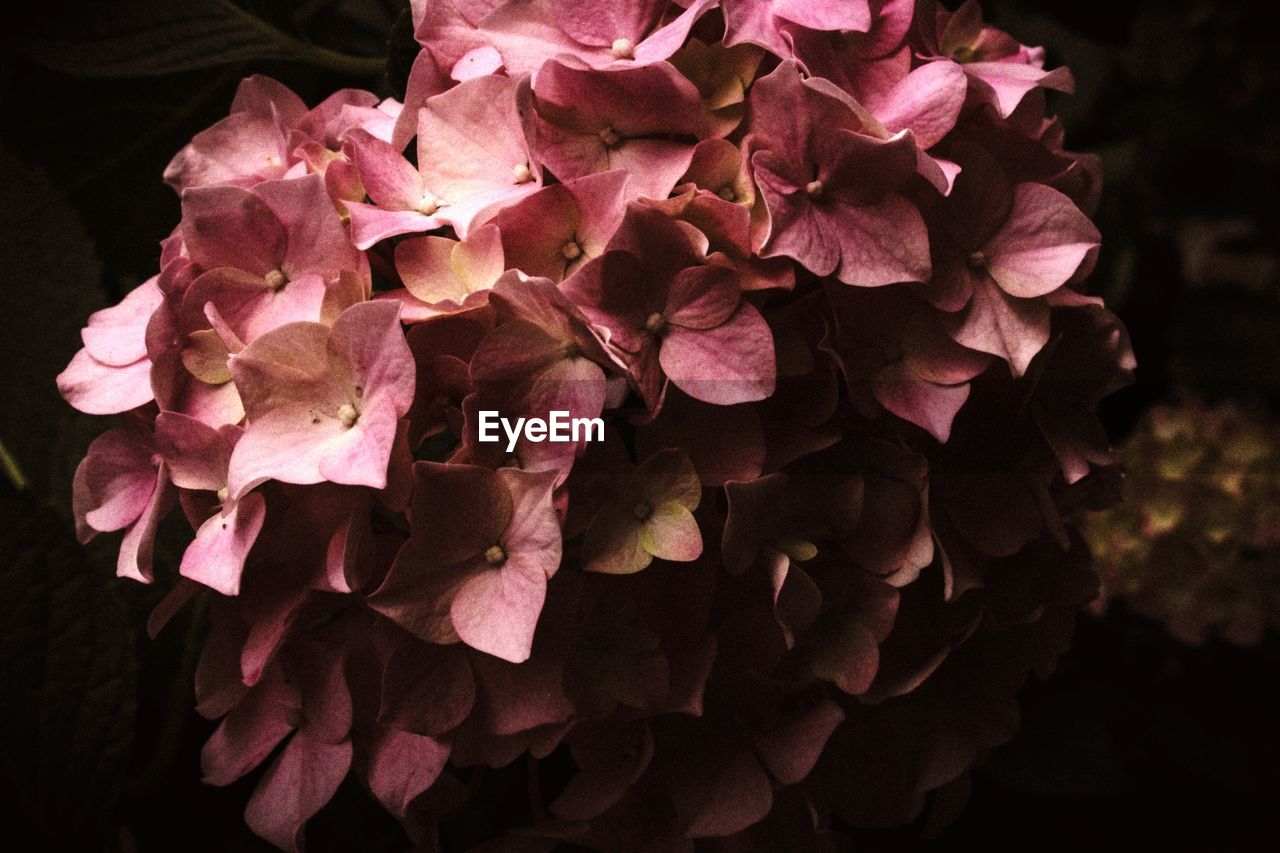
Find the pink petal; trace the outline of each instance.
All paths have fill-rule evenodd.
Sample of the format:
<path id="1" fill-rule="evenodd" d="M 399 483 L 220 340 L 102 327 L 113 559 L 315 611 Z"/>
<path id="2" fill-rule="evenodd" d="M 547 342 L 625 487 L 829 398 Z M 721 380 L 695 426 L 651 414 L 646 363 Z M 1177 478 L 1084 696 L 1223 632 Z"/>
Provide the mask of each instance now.
<path id="1" fill-rule="evenodd" d="M 184 192 L 182 199 L 182 231 L 184 243 L 192 261 L 204 269 L 230 266 L 261 276 L 278 268 L 284 258 L 287 245 L 286 230 L 271 207 L 252 191 L 230 186 L 193 188 Z"/>
<path id="2" fill-rule="evenodd" d="M 89 317 L 87 327 L 80 332 L 86 349 L 98 363 L 115 367 L 127 367 L 146 357 L 146 329 L 151 316 L 164 299 L 157 282 L 159 277 L 153 277 L 134 289 L 116 306 L 98 311 Z"/>
<path id="3" fill-rule="evenodd" d="M 138 426 L 126 426 L 110 430 L 93 441 L 75 473 L 73 489 L 73 508 L 81 541 L 85 541 L 95 532 L 107 532 L 120 529 L 134 523 L 144 513 L 156 489 L 156 471 L 160 464 L 149 436 Z"/>
<path id="4" fill-rule="evenodd" d="M 738 307 L 741 297 L 736 274 L 732 269 L 711 265 L 704 265 L 685 269 L 678 272 L 669 287 L 664 315 L 668 322 L 690 329 L 710 329 L 727 321 Z"/>
<path id="5" fill-rule="evenodd" d="M 382 805 L 394 815 L 405 816 L 413 800 L 432 786 L 443 770 L 450 752 L 449 745 L 434 738 L 383 727 L 375 737 L 368 759 L 367 779 L 370 790 Z"/>
<path id="6" fill-rule="evenodd" d="M 288 719 L 291 710 L 297 707 L 297 698 L 285 688 L 281 678 L 266 678 L 240 702 L 223 720 L 200 752 L 205 784 L 223 786 L 230 784 L 258 766 L 293 729 Z"/>
<path id="7" fill-rule="evenodd" d="M 1065 92 L 1074 91 L 1074 81 L 1068 69 L 1060 68 L 1050 71 L 1031 65 L 1014 62 L 973 62 L 963 66 L 966 73 L 988 88 L 1002 118 L 1008 118 L 1016 109 L 1026 94 L 1037 88 L 1042 88 Z"/>
<path id="8" fill-rule="evenodd" d="M 870 30 L 872 21 L 870 5 L 866 0 L 771 0 L 770 5 L 773 15 L 811 29 L 823 31 L 844 30 L 864 33 Z"/>
<path id="9" fill-rule="evenodd" d="M 297 732 L 281 755 L 266 771 L 245 810 L 245 821 L 256 834 L 282 849 L 296 853 L 301 850 L 305 823 L 332 798 L 350 768 L 352 757 L 352 745 L 348 740 L 333 745 L 312 739 L 304 732 Z"/>
<path id="10" fill-rule="evenodd" d="M 899 282 L 929 281 L 931 274 L 931 264 L 926 226 L 917 209 L 903 198 L 889 195 L 877 204 L 860 206 L 833 203 L 830 214 L 823 217 L 825 225 L 833 230 L 841 248 L 841 261 L 837 276 L 843 283 L 864 286 L 875 286 Z"/>
<path id="11" fill-rule="evenodd" d="M 366 263 L 361 253 L 347 240 L 347 234 L 328 194 L 323 177 L 315 173 L 289 180 L 267 181 L 255 186 L 253 191 L 269 206 L 285 229 L 287 248 L 279 266 L 288 279 L 295 280 L 312 273 L 321 275 L 327 281 L 336 278 L 341 270 L 364 270 Z"/>
<path id="12" fill-rule="evenodd" d="M 1096 228 L 1068 197 L 1050 187 L 1033 183 L 1022 183 L 1014 186 L 1014 202 L 1007 221 L 985 247 L 990 274 L 1005 291 L 1016 298 L 1042 296 L 1066 283 L 1074 275 L 1089 252 L 1100 244 L 1100 236 Z"/>
<path id="13" fill-rule="evenodd" d="M 380 490 L 386 488 L 388 467 L 397 432 L 398 416 L 389 402 L 382 401 L 366 408 L 360 413 L 359 421 L 351 428 L 341 432 L 328 441 L 319 460 L 318 471 L 321 477 L 330 482 L 368 487 Z"/>
<path id="14" fill-rule="evenodd" d="M 243 495 L 229 510 L 216 513 L 202 524 L 194 540 L 184 553 L 178 573 L 199 582 L 225 595 L 238 595 L 244 563 L 264 523 L 266 511 L 265 500 L 257 492 Z"/>
<path id="15" fill-rule="evenodd" d="M 438 216 L 427 216 L 415 210 L 390 210 L 367 204 L 347 201 L 346 205 L 351 219 L 351 241 L 357 248 L 367 249 L 385 239 L 403 234 L 420 233 L 435 230 L 444 226 L 445 220 Z"/>
<path id="16" fill-rule="evenodd" d="M 146 356 L 127 366 L 112 366 L 97 361 L 86 348 L 78 351 L 67 367 L 57 378 L 58 391 L 75 409 L 88 414 L 102 415 L 123 413 L 142 406 L 154 399 L 151 381 L 152 362 Z"/>
<path id="17" fill-rule="evenodd" d="M 146 583 L 152 582 L 152 560 L 155 535 L 159 522 L 172 506 L 172 497 L 165 468 L 162 464 L 156 474 L 153 484 L 153 490 L 140 518 L 129 528 L 121 542 L 117 563 L 117 575 Z"/>
<path id="18" fill-rule="evenodd" d="M 924 65 L 914 70 L 881 97 L 870 99 L 867 105 L 887 129 L 895 132 L 908 129 L 912 131 L 920 148 L 929 150 L 954 128 L 967 93 L 967 79 L 962 69 L 956 63 L 948 61 L 935 61 Z"/>
<path id="19" fill-rule="evenodd" d="M 156 419 L 156 442 L 167 463 L 171 481 L 180 488 L 215 492 L 226 486 L 226 476 L 233 445 L 223 433 L 192 417 L 176 412 L 161 412 Z"/>
<path id="20" fill-rule="evenodd" d="M 975 285 L 973 296 L 962 318 L 951 331 L 952 337 L 964 346 L 999 357 L 1008 362 L 1015 376 L 1024 374 L 1036 354 L 1048 343 L 1050 330 L 1049 307 L 1043 298 L 1023 299 L 1008 295 L 987 278 Z"/>
<path id="21" fill-rule="evenodd" d="M 391 210 L 415 210 L 420 207 L 424 200 L 426 189 L 419 171 L 392 145 L 365 133 L 354 133 L 349 140 L 348 149 L 369 197 L 377 206 Z"/>
<path id="22" fill-rule="evenodd" d="M 375 301 L 358 304 L 348 309 L 334 322 L 328 345 L 331 356 L 347 369 L 356 386 L 353 390 L 365 400 L 386 399 L 397 418 L 406 415 L 414 396 L 415 365 L 399 319 L 399 305 L 393 302 Z"/>
<path id="23" fill-rule="evenodd" d="M 450 616 L 455 630 L 464 643 L 476 649 L 514 663 L 521 663 L 529 658 L 534 633 L 546 592 L 546 575 L 535 561 L 527 557 L 512 557 L 499 569 L 486 568 L 459 589 L 450 606 Z"/>
<path id="24" fill-rule="evenodd" d="M 939 441 L 944 443 L 948 440 L 952 421 L 969 396 L 969 384 L 949 386 L 932 384 L 901 371 L 893 373 L 887 378 L 873 380 L 872 389 L 877 401 L 892 413 L 925 429 Z"/>
<path id="25" fill-rule="evenodd" d="M 766 399 L 775 388 L 776 368 L 772 334 L 767 324 L 754 307 L 743 303 L 731 319 L 716 328 L 707 330 L 687 330 L 674 325 L 662 342 L 659 359 L 662 369 L 681 390 L 698 400 L 723 405 Z"/>
<path id="26" fill-rule="evenodd" d="M 269 285 L 263 278 L 233 268 L 220 268 L 204 273 L 192 283 L 183 299 L 183 318 L 205 316 L 210 304 L 239 341 L 250 342 L 266 332 L 289 323 L 303 321 L 319 322 L 326 292 L 325 282 L 319 274 L 306 274 L 275 287 Z M 196 322 L 189 322 L 191 327 L 196 327 Z"/>
<path id="27" fill-rule="evenodd" d="M 541 183 L 525 139 L 516 98 L 517 83 L 509 78 L 490 75 L 469 80 L 444 93 L 429 99 L 419 118 L 418 161 L 424 180 L 437 195 L 452 203 L 460 203 L 472 196 L 497 190 L 525 193 L 534 191 Z M 521 167 L 532 174 L 529 180 L 520 181 L 514 172 Z"/>
<path id="28" fill-rule="evenodd" d="M 832 700 L 824 699 L 812 707 L 791 715 L 778 727 L 757 738 L 756 746 L 768 770 L 784 785 L 796 785 L 804 780 L 817 762 L 830 735 L 845 718 L 844 712 Z"/>
<path id="29" fill-rule="evenodd" d="M 586 45 L 608 46 L 618 39 L 627 39 L 634 44 L 639 43 L 657 21 L 667 5 L 663 0 L 636 0 L 632 2 L 617 4 L 599 4 L 590 0 L 552 0 L 552 5 L 557 23 L 565 33 L 576 41 Z"/>

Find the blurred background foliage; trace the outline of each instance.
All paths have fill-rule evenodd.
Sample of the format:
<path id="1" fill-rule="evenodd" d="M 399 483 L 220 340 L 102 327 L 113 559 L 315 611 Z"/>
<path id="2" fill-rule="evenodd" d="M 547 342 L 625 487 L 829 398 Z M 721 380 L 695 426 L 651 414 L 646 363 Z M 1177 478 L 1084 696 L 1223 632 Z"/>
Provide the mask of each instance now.
<path id="1" fill-rule="evenodd" d="M 198 752 L 213 727 L 192 712 L 192 651 L 203 625 L 197 609 L 149 641 L 141 627 L 164 589 L 111 581 L 113 541 L 77 546 L 69 521 L 70 473 L 101 424 L 77 415 L 59 401 L 52 380 L 77 347 L 77 330 L 91 311 L 117 299 L 155 271 L 159 242 L 178 221 L 178 199 L 160 180 L 165 163 L 192 135 L 224 115 L 240 77 L 259 72 L 281 79 L 311 104 L 344 85 L 401 93 L 414 49 L 405 0 L 48 0 L 6 13 L 0 67 L 0 314 L 3 318 L 0 435 L 30 482 L 22 494 L 0 483 L 0 807 L 15 838 L 30 829 L 50 851 L 245 851 L 267 849 L 239 819 L 254 778 L 222 790 L 199 785 Z M 1259 0 L 1117 0 L 1101 5 L 1068 0 L 985 0 L 988 20 L 1074 69 L 1078 93 L 1056 102 L 1072 147 L 1101 155 L 1107 182 L 1098 219 L 1106 243 L 1092 286 L 1129 324 L 1140 366 L 1138 383 L 1105 404 L 1108 426 L 1139 470 L 1193 438 L 1210 447 L 1211 471 L 1221 404 L 1264 440 L 1274 463 L 1280 380 L 1280 81 L 1273 4 Z M 1273 809 L 1280 789 L 1280 653 L 1274 631 L 1256 631 L 1242 647 L 1211 632 L 1178 640 L 1153 608 L 1127 603 L 1120 583 L 1109 606 L 1081 617 L 1078 642 L 1051 680 L 1026 688 L 1024 731 L 977 771 L 969 809 L 929 847 L 940 850 L 1009 842 L 1048 851 L 1136 844 L 1219 850 L 1274 849 Z M 400 830 L 351 785 L 312 823 L 310 847 L 315 850 L 402 850 Z M 474 780 L 485 804 L 459 814 L 450 842 L 461 845 L 527 815 L 503 773 Z M 1156 494 L 1137 479 L 1130 480 L 1131 515 L 1103 521 L 1146 537 L 1139 515 Z M 923 827 L 859 837 L 860 850 L 916 849 Z M 1163 443 L 1151 441 L 1155 406 L 1171 406 L 1188 430 Z M 1273 509 L 1274 491 L 1217 497 L 1225 518 L 1242 500 Z M 156 556 L 171 576 L 183 531 L 174 528 Z M 1183 483 L 1178 497 L 1192 513 L 1202 497 Z M 1170 568 L 1158 553 L 1144 580 Z M 1184 579 L 1200 568 L 1178 551 Z"/>

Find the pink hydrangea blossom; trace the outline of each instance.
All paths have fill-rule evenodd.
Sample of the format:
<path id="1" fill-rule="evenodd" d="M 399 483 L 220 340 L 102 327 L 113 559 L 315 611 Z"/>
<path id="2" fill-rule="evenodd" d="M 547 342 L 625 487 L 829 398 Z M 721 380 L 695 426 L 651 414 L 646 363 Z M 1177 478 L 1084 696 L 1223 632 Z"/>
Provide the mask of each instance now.
<path id="1" fill-rule="evenodd" d="M 257 772 L 244 820 L 278 849 L 303 850 L 308 822 L 352 775 L 424 851 L 434 849 L 470 793 L 456 772 L 513 765 L 538 784 L 545 756 L 566 773 L 507 840 L 522 848 L 839 850 L 839 823 L 878 828 L 941 820 L 963 799 L 970 765 L 1014 732 L 1020 684 L 1049 670 L 1095 587 L 1071 514 L 1107 502 L 1115 461 L 1093 410 L 1131 377 L 1134 361 L 1123 327 L 1084 283 L 1097 258 L 1098 159 L 1070 152 L 1039 91 L 1069 89 L 1069 73 L 984 22 L 974 2 L 949 13 L 933 0 L 431 0 L 410 4 L 418 47 L 402 102 L 344 89 L 312 106 L 264 76 L 243 81 L 227 117 L 193 138 L 164 172 L 181 199 L 181 221 L 160 247 L 157 275 L 91 318 L 57 386 L 76 409 L 119 419 L 92 444 L 75 474 L 73 506 L 80 538 L 120 532 L 118 574 L 172 586 L 148 623 L 151 634 L 203 592 L 212 615 L 194 680 L 199 713 L 220 722 L 201 755 L 206 781 L 220 786 Z M 173 506 L 190 536 L 171 566 L 152 542 Z M 493 439 L 481 427 L 493 415 L 529 427 Z M 554 415 L 595 427 L 552 441 Z"/>

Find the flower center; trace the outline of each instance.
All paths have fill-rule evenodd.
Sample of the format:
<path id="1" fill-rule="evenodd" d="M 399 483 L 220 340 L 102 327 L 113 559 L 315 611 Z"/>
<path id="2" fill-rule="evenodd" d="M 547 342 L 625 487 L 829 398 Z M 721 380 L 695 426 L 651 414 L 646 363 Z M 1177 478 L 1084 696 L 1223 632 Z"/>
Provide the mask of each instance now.
<path id="1" fill-rule="evenodd" d="M 284 287 L 288 281 L 286 275 L 279 269 L 273 269 L 264 276 L 264 280 L 266 287 L 273 291 L 278 291 Z"/>
<path id="2" fill-rule="evenodd" d="M 359 412 L 352 404 L 348 403 L 342 405 L 339 409 L 337 415 L 338 419 L 344 427 L 349 428 L 353 426 L 359 419 Z"/>
<path id="3" fill-rule="evenodd" d="M 988 266 L 988 259 L 984 252 L 980 251 L 975 251 L 968 256 L 966 263 L 970 270 L 977 272 L 986 270 Z"/>
<path id="4" fill-rule="evenodd" d="M 216 496 L 219 502 L 224 503 L 229 499 L 229 492 L 228 487 L 224 486 L 217 490 Z"/>
<path id="5" fill-rule="evenodd" d="M 816 198 L 821 196 L 824 191 L 824 185 L 822 181 L 816 179 L 806 184 L 805 191 L 810 197 Z"/>
<path id="6" fill-rule="evenodd" d="M 651 505 L 642 501 L 636 504 L 632 510 L 633 516 L 639 521 L 644 522 L 648 520 L 652 514 L 652 509 Z"/>
<path id="7" fill-rule="evenodd" d="M 644 325 L 644 329 L 655 336 L 660 335 L 666 330 L 667 322 L 661 313 L 655 312 L 647 317 Z"/>
<path id="8" fill-rule="evenodd" d="M 424 192 L 424 194 L 416 209 L 420 213 L 426 216 L 431 216 L 439 209 L 439 200 L 432 194 L 428 192 Z"/>
<path id="9" fill-rule="evenodd" d="M 515 166 L 512 171 L 512 176 L 514 183 L 521 184 L 529 182 L 533 177 L 532 171 L 527 163 L 520 163 Z"/>
<path id="10" fill-rule="evenodd" d="M 717 195 L 725 201 L 734 202 L 738 201 L 736 190 L 731 185 L 726 185 L 717 192 Z"/>
<path id="11" fill-rule="evenodd" d="M 580 244 L 571 239 L 562 246 L 560 251 L 564 258 L 568 260 L 574 260 L 582 255 L 582 248 Z"/>
<path id="12" fill-rule="evenodd" d="M 612 42 L 611 49 L 612 56 L 616 59 L 632 59 L 634 56 L 634 45 L 631 40 L 624 38 L 618 38 Z"/>
<path id="13" fill-rule="evenodd" d="M 607 126 L 599 132 L 599 137 L 601 141 L 606 147 L 611 148 L 617 146 L 621 140 L 621 136 L 615 128 L 611 126 Z"/>
<path id="14" fill-rule="evenodd" d="M 506 553 L 500 545 L 494 544 L 487 549 L 484 553 L 484 559 L 487 564 L 491 566 L 499 566 L 505 562 L 507 557 Z"/>

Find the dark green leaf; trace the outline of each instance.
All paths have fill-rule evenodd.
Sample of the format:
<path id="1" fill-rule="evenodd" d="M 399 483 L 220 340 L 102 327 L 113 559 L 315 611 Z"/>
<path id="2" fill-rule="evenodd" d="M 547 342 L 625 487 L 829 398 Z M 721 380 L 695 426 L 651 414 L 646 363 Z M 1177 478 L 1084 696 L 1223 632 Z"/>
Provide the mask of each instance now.
<path id="1" fill-rule="evenodd" d="M 100 844 L 121 792 L 131 750 L 136 706 L 136 663 L 134 643 L 110 572 L 94 566 L 60 519 L 28 498 L 6 493 L 0 496 L 0 599 L 5 609 L 0 624 L 0 762 L 5 784 L 31 824 L 57 849 L 89 849 L 88 844 Z"/>
<path id="2" fill-rule="evenodd" d="M 199 0 L 182 4 L 168 0 L 119 0 L 83 7 L 35 29 L 23 43 L 23 53 L 31 60 L 53 70 L 77 76 L 128 77 L 162 75 L 253 60 L 283 60 L 305 62 L 361 77 L 381 74 L 385 61 L 380 57 L 352 57 L 293 37 L 228 0 Z"/>
<path id="3" fill-rule="evenodd" d="M 0 396 L 9 403 L 0 413 L 0 439 L 16 459 L 36 495 L 69 514 L 71 476 L 93 433 L 101 431 L 104 423 L 77 413 L 61 399 L 54 380 L 80 346 L 79 331 L 90 312 L 104 305 L 99 261 L 74 208 L 46 176 L 5 154 L 0 156 L 0 232 L 7 236 L 3 285 L 0 289 L 0 311 L 6 320 L 6 333 L 0 343 L 0 359 L 12 368 L 0 374 Z"/>

